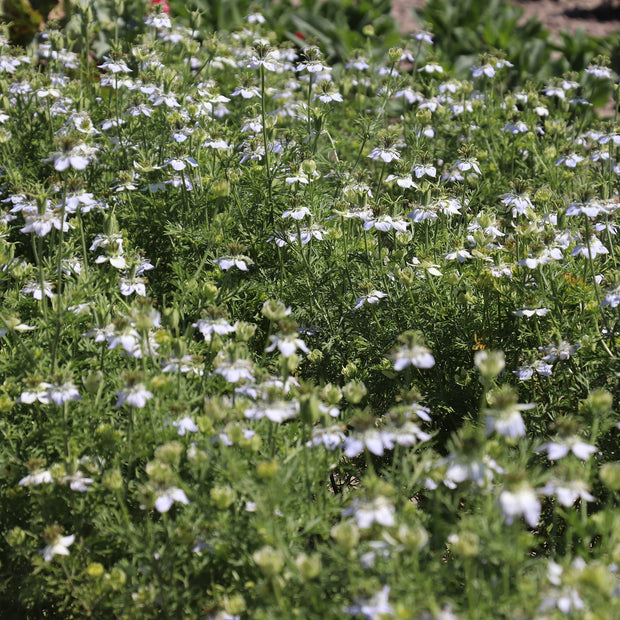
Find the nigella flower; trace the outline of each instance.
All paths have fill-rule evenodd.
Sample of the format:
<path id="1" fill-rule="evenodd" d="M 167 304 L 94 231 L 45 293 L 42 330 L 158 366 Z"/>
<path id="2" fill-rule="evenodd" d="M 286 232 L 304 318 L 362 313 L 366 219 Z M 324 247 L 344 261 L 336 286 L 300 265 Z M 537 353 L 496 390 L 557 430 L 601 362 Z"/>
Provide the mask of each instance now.
<path id="1" fill-rule="evenodd" d="M 551 345 L 544 347 L 539 347 L 539 351 L 546 354 L 541 359 L 546 362 L 552 363 L 559 359 L 564 361 L 570 359 L 581 346 L 579 343 L 571 345 L 568 341 L 563 341 L 556 347 L 555 345 Z"/>
<path id="2" fill-rule="evenodd" d="M 413 169 L 415 174 L 416 178 L 421 178 L 424 176 L 429 176 L 435 178 L 437 173 L 436 171 L 436 167 L 429 164 L 416 164 Z"/>
<path id="3" fill-rule="evenodd" d="M 387 297 L 387 294 L 377 290 L 375 290 L 370 293 L 364 296 L 357 298 L 356 303 L 353 309 L 358 309 L 365 304 L 374 304 L 379 302 L 383 298 Z"/>
<path id="4" fill-rule="evenodd" d="M 394 504 L 387 498 L 383 496 L 379 496 L 373 500 L 365 499 L 355 498 L 349 507 L 345 508 L 342 512 L 342 516 L 353 516 L 358 526 L 362 529 L 368 529 L 375 523 L 388 527 L 394 526 L 395 520 L 394 518 L 395 510 Z"/>
<path id="5" fill-rule="evenodd" d="M 468 250 L 464 249 L 460 249 L 453 252 L 447 254 L 445 257 L 446 260 L 458 260 L 459 263 L 464 263 L 467 259 L 472 258 L 471 254 Z"/>
<path id="6" fill-rule="evenodd" d="M 420 92 L 416 91 L 411 88 L 407 88 L 400 90 L 396 91 L 393 96 L 395 98 L 404 98 L 409 104 L 420 103 L 424 100 L 424 96 Z"/>
<path id="7" fill-rule="evenodd" d="M 589 488 L 587 484 L 580 480 L 562 481 L 553 479 L 549 481 L 540 491 L 543 495 L 556 495 L 559 503 L 566 507 L 571 506 L 579 499 L 586 502 L 591 502 L 596 500 L 589 492 Z"/>
<path id="8" fill-rule="evenodd" d="M 389 163 L 393 161 L 400 161 L 400 155 L 398 151 L 393 147 L 375 147 L 367 157 L 376 160 L 380 160 L 386 163 Z"/>
<path id="9" fill-rule="evenodd" d="M 63 171 L 69 168 L 77 170 L 84 170 L 93 158 L 97 150 L 96 148 L 87 146 L 86 144 L 78 144 L 69 150 L 55 153 L 50 157 L 41 161 L 53 161 L 55 170 L 59 171 Z"/>
<path id="10" fill-rule="evenodd" d="M 21 291 L 22 293 L 27 294 L 33 294 L 34 299 L 41 300 L 44 295 L 52 300 L 55 296 L 52 290 L 53 284 L 46 281 L 43 282 L 43 289 L 38 282 L 32 281 L 27 283 L 25 287 Z"/>
<path id="11" fill-rule="evenodd" d="M 424 72 L 430 74 L 436 73 L 441 74 L 445 71 L 442 66 L 438 64 L 434 63 L 429 63 L 417 69 L 420 72 Z"/>
<path id="12" fill-rule="evenodd" d="M 49 544 L 45 548 L 40 551 L 42 553 L 44 561 L 47 562 L 51 561 L 55 555 L 69 556 L 69 548 L 73 543 L 75 539 L 75 535 L 65 536 L 63 537 L 58 534 L 51 539 Z"/>
<path id="13" fill-rule="evenodd" d="M 237 328 L 236 324 L 231 326 L 225 319 L 221 318 L 219 319 L 201 319 L 191 325 L 192 327 L 197 328 L 203 336 L 206 342 L 210 342 L 212 338 L 213 334 L 223 335 L 227 335 L 235 332 Z"/>
<path id="14" fill-rule="evenodd" d="M 431 368 L 435 365 L 435 360 L 430 350 L 422 345 L 414 345 L 410 347 L 404 346 L 395 350 L 391 356 L 394 363 L 394 370 L 400 371 L 410 366 L 425 369 Z"/>
<path id="15" fill-rule="evenodd" d="M 344 609 L 345 613 L 352 615 L 361 615 L 366 620 L 378 620 L 388 615 L 394 616 L 394 610 L 388 601 L 389 594 L 390 590 L 390 586 L 384 586 L 381 591 L 377 593 L 369 599 L 362 599 Z"/>
<path id="16" fill-rule="evenodd" d="M 164 364 L 161 372 L 184 373 L 191 374 L 199 376 L 203 376 L 203 371 L 199 364 L 202 358 L 186 354 L 180 357 L 169 357 Z"/>
<path id="17" fill-rule="evenodd" d="M 227 358 L 222 351 L 216 358 L 215 362 L 216 366 L 213 372 L 221 376 L 230 383 L 238 383 L 244 381 L 254 381 L 252 361 L 242 358 L 233 361 Z"/>
<path id="18" fill-rule="evenodd" d="M 534 316 L 540 317 L 544 317 L 551 310 L 548 308 L 540 308 L 536 309 L 524 309 L 512 312 L 515 316 L 520 317 L 525 317 L 529 319 Z"/>
<path id="19" fill-rule="evenodd" d="M 503 490 L 499 496 L 499 503 L 506 522 L 509 525 L 513 523 L 516 517 L 523 517 L 530 527 L 536 527 L 540 516 L 541 506 L 536 493 L 533 488 L 526 484 L 522 484 L 513 490 Z"/>
<path id="20" fill-rule="evenodd" d="M 487 63 L 486 64 L 477 66 L 473 66 L 471 69 L 472 77 L 475 78 L 485 76 L 489 78 L 493 78 L 496 74 L 495 68 L 491 64 Z"/>
<path id="21" fill-rule="evenodd" d="M 262 68 L 267 71 L 276 72 L 282 71 L 283 67 L 280 61 L 280 56 L 278 51 L 270 48 L 269 44 L 262 41 L 258 41 L 254 49 L 254 52 L 247 62 L 246 67 L 253 70 L 258 70 Z"/>
<path id="22" fill-rule="evenodd" d="M 21 479 L 18 484 L 20 486 L 37 486 L 43 484 L 49 484 L 54 482 L 51 472 L 47 470 L 37 470 L 26 476 Z"/>
<path id="23" fill-rule="evenodd" d="M 587 461 L 597 450 L 596 446 L 587 443 L 574 436 L 560 437 L 557 440 L 543 444 L 535 451 L 540 452 L 546 452 L 548 460 L 558 460 L 566 456 L 570 452 L 582 460 Z"/>
<path id="24" fill-rule="evenodd" d="M 340 447 L 344 442 L 346 438 L 339 425 L 326 428 L 314 428 L 312 432 L 312 438 L 305 444 L 309 447 L 323 445 L 328 450 L 332 451 Z"/>
<path id="25" fill-rule="evenodd" d="M 23 233 L 34 233 L 41 237 L 46 236 L 53 228 L 67 232 L 72 226 L 65 220 L 63 221 L 59 210 L 53 209 L 45 212 L 41 214 L 37 213 L 24 214 L 25 226 L 19 230 Z"/>
<path id="26" fill-rule="evenodd" d="M 620 304 L 620 285 L 608 292 L 602 302 L 601 302 L 600 306 L 608 306 L 612 308 L 618 307 Z"/>
<path id="27" fill-rule="evenodd" d="M 131 69 L 127 66 L 125 62 L 121 60 L 114 60 L 109 57 L 104 56 L 104 63 L 98 66 L 99 68 L 104 69 L 114 74 L 119 73 L 130 73 Z"/>
<path id="28" fill-rule="evenodd" d="M 533 205 L 528 195 L 524 194 L 518 194 L 509 192 L 500 196 L 501 202 L 508 207 L 512 207 L 512 216 L 523 215 L 528 208 L 533 210 Z"/>
<path id="29" fill-rule="evenodd" d="M 87 477 L 80 471 L 77 471 L 73 474 L 64 476 L 61 481 L 65 484 L 69 484 L 71 490 L 78 492 L 84 493 L 88 491 L 89 485 L 93 483 L 94 479 Z"/>
<path id="30" fill-rule="evenodd" d="M 506 386 L 493 391 L 488 396 L 489 406 L 486 417 L 486 434 L 488 435 L 495 431 L 502 435 L 512 439 L 525 436 L 526 432 L 524 423 L 520 411 L 533 409 L 536 405 L 532 403 L 526 404 L 522 404 L 518 403 L 518 398 L 513 388 Z"/>
<path id="31" fill-rule="evenodd" d="M 48 385 L 48 396 L 55 405 L 60 406 L 67 402 L 80 400 L 80 395 L 76 387 L 72 382 L 69 381 L 59 385 L 55 384 Z"/>
<path id="32" fill-rule="evenodd" d="M 526 124 L 522 121 L 518 121 L 513 123 L 510 122 L 500 129 L 503 131 L 507 131 L 512 134 L 516 135 L 520 133 L 527 133 L 529 130 Z"/>
<path id="33" fill-rule="evenodd" d="M 404 233 L 409 223 L 401 219 L 394 219 L 389 215 L 381 215 L 374 219 L 367 220 L 363 225 L 364 230 L 369 230 L 372 228 L 383 232 L 387 232 L 391 230 L 396 230 Z"/>
<path id="34" fill-rule="evenodd" d="M 386 183 L 390 183 L 395 182 L 399 187 L 407 189 L 412 188 L 417 189 L 418 185 L 412 180 L 411 174 L 400 176 L 391 174 L 383 181 Z"/>
<path id="35" fill-rule="evenodd" d="M 143 408 L 146 404 L 147 401 L 153 397 L 153 393 L 146 389 L 143 383 L 135 383 L 130 385 L 124 389 L 117 392 L 118 399 L 115 406 L 119 407 L 126 403 L 139 408 Z"/>
<path id="36" fill-rule="evenodd" d="M 592 75 L 597 78 L 602 79 L 612 79 L 612 72 L 610 68 L 605 66 L 597 65 L 590 65 L 583 71 L 586 73 Z"/>
<path id="37" fill-rule="evenodd" d="M 264 401 L 248 407 L 244 412 L 245 417 L 249 419 L 256 420 L 266 418 L 275 423 L 281 423 L 298 415 L 300 410 L 299 402 L 295 400 L 287 401 L 278 400 L 273 402 Z"/>
<path id="38" fill-rule="evenodd" d="M 512 372 L 522 381 L 529 380 L 535 372 L 542 376 L 551 376 L 553 367 L 542 360 L 538 360 L 531 364 L 525 364 L 517 370 Z"/>
<path id="39" fill-rule="evenodd" d="M 269 339 L 271 343 L 265 350 L 267 352 L 272 352 L 277 348 L 284 357 L 289 357 L 297 352 L 297 348 L 307 354 L 311 352 L 310 351 L 303 340 L 299 338 L 294 334 L 278 335 L 270 335 Z"/>
<path id="40" fill-rule="evenodd" d="M 218 258 L 213 260 L 213 263 L 218 265 L 222 270 L 227 270 L 234 266 L 243 271 L 248 271 L 248 266 L 255 264 L 249 257 L 242 255 L 236 255 L 234 256 L 227 256 Z"/>
<path id="41" fill-rule="evenodd" d="M 589 244 L 577 244 L 570 256 L 583 256 L 587 258 L 594 258 L 600 254 L 608 254 L 609 250 L 603 245 L 597 237 L 591 236 Z"/>
<path id="42" fill-rule="evenodd" d="M 346 437 L 344 443 L 344 453 L 347 458 L 353 458 L 359 455 L 366 449 L 371 453 L 377 456 L 383 456 L 385 450 L 392 450 L 394 447 L 394 439 L 391 432 L 387 431 L 370 429 L 360 433 Z"/>
<path id="43" fill-rule="evenodd" d="M 185 493 L 182 489 L 175 487 L 171 487 L 159 493 L 155 503 L 156 510 L 161 513 L 165 513 L 169 511 L 175 501 L 188 506 L 189 501 Z"/>
<path id="44" fill-rule="evenodd" d="M 299 221 L 307 216 L 312 218 L 312 214 L 308 208 L 308 207 L 303 206 L 293 209 L 289 210 L 285 210 L 282 214 L 282 220 L 290 217 L 295 220 Z M 306 184 L 308 181 L 307 176 L 306 178 Z"/>
<path id="45" fill-rule="evenodd" d="M 560 157 L 556 162 L 555 166 L 565 165 L 569 168 L 575 168 L 580 162 L 584 161 L 584 157 L 581 156 L 574 153 L 568 155 Z"/>

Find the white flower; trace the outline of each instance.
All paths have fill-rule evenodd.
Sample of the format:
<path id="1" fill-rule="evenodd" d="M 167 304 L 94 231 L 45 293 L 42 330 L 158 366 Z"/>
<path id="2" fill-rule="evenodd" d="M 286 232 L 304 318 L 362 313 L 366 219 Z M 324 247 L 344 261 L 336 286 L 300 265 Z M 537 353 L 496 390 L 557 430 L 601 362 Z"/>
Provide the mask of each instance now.
<path id="1" fill-rule="evenodd" d="M 355 309 L 362 307 L 365 303 L 372 304 L 379 303 L 380 299 L 385 298 L 387 294 L 377 290 L 375 290 L 368 294 L 368 295 L 357 298 L 354 308 Z"/>
<path id="2" fill-rule="evenodd" d="M 221 357 L 216 360 L 216 367 L 213 373 L 221 375 L 224 379 L 230 383 L 237 383 L 243 381 L 253 381 L 254 378 L 251 361 L 246 359 L 239 359 L 232 362 Z"/>
<path id="3" fill-rule="evenodd" d="M 395 508 L 392 502 L 386 497 L 380 496 L 373 500 L 364 500 L 359 498 L 355 498 L 350 506 L 343 510 L 342 516 L 353 516 L 358 526 L 362 529 L 368 529 L 375 523 L 388 527 L 394 526 L 395 521 L 394 516 L 395 512 Z"/>
<path id="4" fill-rule="evenodd" d="M 72 545 L 75 539 L 75 535 L 72 535 L 63 537 L 58 535 L 51 543 L 41 550 L 45 562 L 51 561 L 55 555 L 69 556 L 69 552 L 68 547 Z"/>
<path id="5" fill-rule="evenodd" d="M 530 318 L 534 316 L 542 317 L 546 315 L 551 310 L 548 308 L 539 308 L 537 309 L 524 309 L 516 311 L 513 311 L 513 314 L 518 317 L 523 317 Z"/>
<path id="6" fill-rule="evenodd" d="M 55 296 L 52 290 L 52 284 L 46 281 L 43 282 L 43 291 L 38 282 L 31 282 L 27 283 L 25 287 L 21 291 L 22 293 L 27 294 L 33 294 L 34 299 L 41 300 L 44 293 L 46 297 L 51 299 L 55 297 Z"/>
<path id="7" fill-rule="evenodd" d="M 213 334 L 223 335 L 227 335 L 236 331 L 236 325 L 231 325 L 223 318 L 221 319 L 201 319 L 191 325 L 200 331 L 206 342 L 210 342 Z"/>
<path id="8" fill-rule="evenodd" d="M 70 485 L 71 490 L 82 493 L 87 492 L 88 486 L 94 482 L 94 479 L 87 477 L 80 471 L 76 471 L 74 474 L 65 476 L 62 478 L 62 482 Z"/>
<path id="9" fill-rule="evenodd" d="M 372 228 L 383 232 L 387 232 L 391 230 L 396 230 L 404 233 L 409 223 L 401 219 L 393 219 L 389 214 L 379 216 L 375 219 L 368 219 L 363 225 L 364 230 L 369 230 Z"/>
<path id="10" fill-rule="evenodd" d="M 375 147 L 367 157 L 376 160 L 380 160 L 386 163 L 389 163 L 393 161 L 400 161 L 400 155 L 395 148 L 385 148 Z"/>
<path id="11" fill-rule="evenodd" d="M 279 401 L 269 402 L 265 401 L 252 406 L 245 409 L 244 414 L 246 418 L 256 420 L 266 418 L 275 423 L 281 423 L 289 419 L 298 415 L 300 409 L 299 402 L 295 400 L 287 401 L 277 400 Z"/>
<path id="12" fill-rule="evenodd" d="M 442 74 L 444 71 L 443 67 L 437 64 L 433 63 L 430 63 L 423 66 L 418 69 L 419 72 L 425 72 L 430 74 L 435 73 Z"/>
<path id="13" fill-rule="evenodd" d="M 146 404 L 147 401 L 153 397 L 153 393 L 146 389 L 146 388 L 142 383 L 138 383 L 117 392 L 118 399 L 115 406 L 120 407 L 125 403 L 142 409 Z"/>
<path id="14" fill-rule="evenodd" d="M 345 608 L 344 612 L 353 615 L 362 615 L 365 620 L 379 620 L 388 615 L 394 615 L 394 611 L 392 607 L 388 602 L 390 587 L 385 585 L 381 591 L 377 593 L 370 599 L 357 602 L 353 605 Z"/>
<path id="15" fill-rule="evenodd" d="M 582 460 L 587 461 L 597 450 L 596 446 L 583 442 L 578 437 L 573 436 L 565 438 L 558 438 L 558 440 L 546 443 L 540 446 L 537 450 L 539 452 L 546 452 L 548 460 L 558 460 L 564 457 L 570 452 Z"/>
<path id="16" fill-rule="evenodd" d="M 458 260 L 460 264 L 464 262 L 468 259 L 473 257 L 468 250 L 464 249 L 460 249 L 446 255 L 445 258 L 447 260 Z"/>
<path id="17" fill-rule="evenodd" d="M 66 382 L 61 385 L 50 385 L 48 389 L 49 397 L 54 404 L 60 406 L 67 402 L 80 400 L 80 395 L 75 385 L 71 382 Z"/>
<path id="18" fill-rule="evenodd" d="M 251 259 L 245 256 L 241 255 L 237 255 L 235 256 L 223 257 L 213 260 L 213 263 L 218 265 L 222 270 L 227 270 L 234 266 L 243 271 L 248 271 L 248 266 L 255 264 Z"/>
<path id="19" fill-rule="evenodd" d="M 597 65 L 590 65 L 585 69 L 585 73 L 590 74 L 600 79 L 612 79 L 612 74 L 611 69 L 608 67 Z"/>
<path id="20" fill-rule="evenodd" d="M 269 339 L 271 343 L 265 350 L 268 352 L 272 352 L 277 348 L 284 357 L 289 357 L 295 353 L 299 349 L 307 354 L 310 352 L 308 348 L 302 339 L 297 338 L 295 334 L 290 334 L 286 335 L 270 335 Z"/>
<path id="21" fill-rule="evenodd" d="M 51 473 L 47 470 L 39 470 L 41 471 L 36 471 L 26 476 L 19 481 L 18 486 L 37 486 L 43 484 L 48 484 L 53 482 L 53 478 Z"/>
<path id="22" fill-rule="evenodd" d="M 155 507 L 158 512 L 165 513 L 169 511 L 175 501 L 188 506 L 189 501 L 185 493 L 182 489 L 175 487 L 171 487 L 159 494 L 155 502 Z"/>
<path id="23" fill-rule="evenodd" d="M 496 73 L 495 68 L 491 65 L 487 63 L 487 64 L 471 67 L 472 77 L 477 78 L 483 76 L 490 78 L 494 77 Z"/>
<path id="24" fill-rule="evenodd" d="M 608 254 L 609 252 L 607 248 L 601 243 L 597 237 L 592 236 L 590 240 L 589 244 L 577 244 L 574 250 L 572 251 L 571 256 L 577 256 L 581 255 L 587 258 L 594 258 L 600 254 Z"/>
<path id="25" fill-rule="evenodd" d="M 551 480 L 539 491 L 545 495 L 556 495 L 559 503 L 565 506 L 572 506 L 578 499 L 589 502 L 595 501 L 595 498 L 589 493 L 587 484 L 580 480 L 563 481 Z"/>
<path id="26" fill-rule="evenodd" d="M 432 368 L 435 363 L 434 357 L 429 349 L 421 345 L 417 345 L 412 347 L 402 347 L 398 349 L 391 355 L 394 362 L 394 370 L 399 371 L 403 370 L 411 365 L 415 367 L 425 369 Z"/>
<path id="27" fill-rule="evenodd" d="M 411 173 L 403 176 L 398 176 L 391 174 L 383 181 L 386 183 L 390 183 L 395 182 L 399 187 L 407 189 L 412 188 L 417 189 L 418 185 L 412 180 Z"/>
<path id="28" fill-rule="evenodd" d="M 581 156 L 573 153 L 566 156 L 562 156 L 557 160 L 555 165 L 558 166 L 563 164 L 570 168 L 574 168 L 585 159 Z"/>
<path id="29" fill-rule="evenodd" d="M 531 527 L 535 527 L 538 523 L 541 507 L 535 491 L 526 484 L 517 488 L 513 491 L 503 490 L 499 496 L 499 503 L 506 522 L 509 525 L 513 523 L 515 517 L 523 516 L 525 520 Z"/>
<path id="30" fill-rule="evenodd" d="M 182 418 L 171 423 L 178 429 L 177 431 L 178 435 L 183 436 L 188 432 L 195 432 L 199 431 L 199 428 L 190 417 L 186 416 Z"/>

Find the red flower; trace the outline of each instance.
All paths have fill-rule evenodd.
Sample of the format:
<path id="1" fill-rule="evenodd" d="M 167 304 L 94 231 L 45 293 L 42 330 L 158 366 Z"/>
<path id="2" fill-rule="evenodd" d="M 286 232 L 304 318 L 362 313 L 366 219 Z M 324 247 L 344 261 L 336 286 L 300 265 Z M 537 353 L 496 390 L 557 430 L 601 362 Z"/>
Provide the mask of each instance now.
<path id="1" fill-rule="evenodd" d="M 295 34 L 296 37 L 302 40 L 306 39 L 305 38 L 302 32 L 298 31 L 296 31 Z"/>
<path id="2" fill-rule="evenodd" d="M 149 0 L 150 4 L 157 4 L 161 5 L 161 8 L 162 12 L 166 13 L 170 13 L 170 5 L 168 1 L 169 0 Z"/>

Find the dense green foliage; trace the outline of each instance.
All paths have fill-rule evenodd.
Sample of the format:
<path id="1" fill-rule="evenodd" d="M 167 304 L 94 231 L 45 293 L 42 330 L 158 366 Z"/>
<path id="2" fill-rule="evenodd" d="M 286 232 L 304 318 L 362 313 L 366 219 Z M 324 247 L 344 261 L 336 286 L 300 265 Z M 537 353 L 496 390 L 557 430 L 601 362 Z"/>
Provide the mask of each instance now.
<path id="1" fill-rule="evenodd" d="M 619 617 L 618 420 L 620 274 L 617 244 L 620 137 L 612 120 L 602 121 L 590 101 L 619 88 L 604 58 L 588 58 L 580 71 L 539 81 L 512 54 L 511 43 L 485 25 L 486 48 L 468 64 L 449 62 L 449 46 L 475 40 L 467 34 L 448 42 L 448 9 L 437 50 L 429 32 L 418 32 L 386 51 L 391 27 L 381 32 L 379 14 L 366 23 L 360 2 L 339 14 L 337 3 L 324 3 L 325 19 L 354 35 L 336 44 L 310 2 L 297 14 L 334 60 L 238 3 L 244 26 L 231 33 L 188 13 L 182 27 L 150 6 L 144 23 L 125 38 L 122 21 L 104 37 L 112 51 L 95 63 L 89 49 L 103 33 L 91 6 L 75 7 L 70 29 L 45 31 L 26 52 L 1 41 L 0 64 L 0 336 L 0 608 L 14 618 L 502 618 Z M 530 24 L 527 45 L 548 39 Z"/>

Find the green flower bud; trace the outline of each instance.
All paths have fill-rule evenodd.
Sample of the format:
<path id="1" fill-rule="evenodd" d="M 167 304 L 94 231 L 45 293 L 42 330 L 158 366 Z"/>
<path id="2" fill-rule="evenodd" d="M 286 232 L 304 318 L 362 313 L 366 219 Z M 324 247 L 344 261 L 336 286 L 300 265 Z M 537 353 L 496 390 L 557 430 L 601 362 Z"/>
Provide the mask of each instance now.
<path id="1" fill-rule="evenodd" d="M 360 537 L 360 533 L 358 528 L 354 521 L 343 521 L 331 527 L 331 535 L 339 546 L 346 551 L 350 552 L 356 547 L 359 542 Z"/>
<path id="2" fill-rule="evenodd" d="M 256 325 L 241 321 L 237 323 L 236 338 L 241 341 L 246 342 L 250 340 L 254 337 L 256 330 Z"/>
<path id="3" fill-rule="evenodd" d="M 612 491 L 620 491 L 620 461 L 606 463 L 600 467 L 599 476 L 602 482 Z"/>
<path id="4" fill-rule="evenodd" d="M 210 495 L 216 506 L 219 510 L 224 510 L 230 507 L 234 502 L 236 498 L 236 492 L 229 486 L 222 487 L 213 487 L 210 491 Z"/>
<path id="5" fill-rule="evenodd" d="M 490 380 L 496 377 L 504 370 L 505 364 L 505 357 L 503 351 L 493 351 L 479 350 L 474 357 L 474 362 L 484 379 Z"/>
<path id="6" fill-rule="evenodd" d="M 246 603 L 244 598 L 239 592 L 228 597 L 225 597 L 222 604 L 225 611 L 229 614 L 237 616 L 242 613 L 246 610 Z"/>
<path id="7" fill-rule="evenodd" d="M 452 549 L 455 554 L 464 557 L 474 557 L 478 555 L 479 551 L 479 537 L 476 533 L 464 531 L 459 534 L 453 534 L 448 537 L 448 543 L 450 543 Z"/>
<path id="8" fill-rule="evenodd" d="M 110 586 L 113 590 L 117 591 L 121 589 L 125 586 L 127 579 L 126 573 L 120 568 L 114 566 L 107 577 L 107 581 Z"/>
<path id="9" fill-rule="evenodd" d="M 174 467 L 178 466 L 185 447 L 181 442 L 175 440 L 158 447 L 155 452 L 155 457 L 159 460 Z"/>
<path id="10" fill-rule="evenodd" d="M 309 177 L 313 175 L 316 170 L 316 163 L 314 160 L 310 159 L 308 160 L 304 160 L 301 165 L 301 168 L 304 173 Z"/>
<path id="11" fill-rule="evenodd" d="M 16 526 L 7 533 L 5 537 L 8 544 L 10 547 L 18 546 L 24 543 L 26 538 L 26 532 L 21 528 Z"/>
<path id="12" fill-rule="evenodd" d="M 109 471 L 105 472 L 102 478 L 102 483 L 108 490 L 113 491 L 117 491 L 121 489 L 123 485 L 122 473 L 118 469 L 114 469 Z"/>
<path id="13" fill-rule="evenodd" d="M 351 381 L 345 385 L 343 389 L 344 396 L 348 402 L 352 404 L 356 404 L 360 403 L 367 393 L 367 389 L 362 381 Z"/>
<path id="14" fill-rule="evenodd" d="M 253 560 L 260 568 L 266 577 L 274 577 L 280 573 L 284 565 L 284 557 L 281 552 L 269 546 L 264 546 L 253 554 Z"/>
<path id="15" fill-rule="evenodd" d="M 96 395 L 103 380 L 103 374 L 100 370 L 94 373 L 90 371 L 87 376 L 82 379 L 83 384 L 87 392 L 92 395 Z"/>
<path id="16" fill-rule="evenodd" d="M 408 552 L 416 552 L 422 549 L 427 543 L 429 539 L 428 533 L 422 526 L 418 526 L 411 528 L 404 524 L 399 526 L 397 534 L 398 539 L 403 545 Z"/>
<path id="17" fill-rule="evenodd" d="M 295 560 L 295 564 L 300 573 L 303 578 L 308 580 L 316 578 L 320 574 L 321 566 L 321 559 L 318 553 L 313 554 L 310 556 L 302 552 Z"/>
<path id="18" fill-rule="evenodd" d="M 279 465 L 277 461 L 262 461 L 257 464 L 256 468 L 259 478 L 266 479 L 270 479 L 274 477 L 278 471 Z"/>
<path id="19" fill-rule="evenodd" d="M 389 49 L 388 54 L 389 60 L 391 63 L 395 63 L 399 61 L 404 51 L 400 48 L 394 47 Z"/>
<path id="20" fill-rule="evenodd" d="M 278 321 L 283 319 L 290 314 L 290 308 L 287 308 L 282 302 L 275 300 L 268 300 L 263 303 L 262 312 L 265 317 L 272 321 Z"/>
<path id="21" fill-rule="evenodd" d="M 105 573 L 104 567 L 101 563 L 97 562 L 92 562 L 87 566 L 86 571 L 87 575 L 92 578 L 96 579 L 101 577 Z"/>

